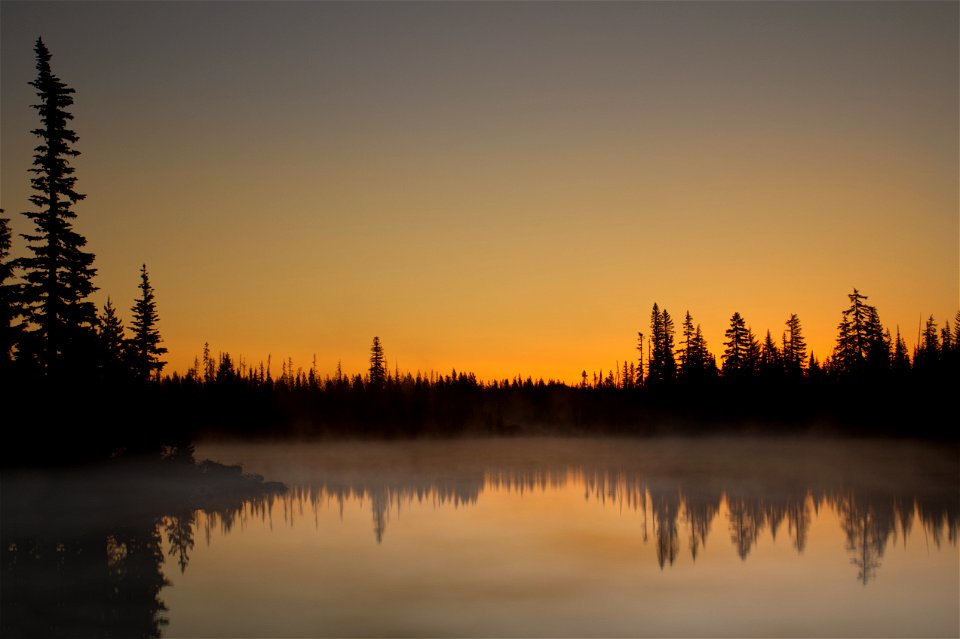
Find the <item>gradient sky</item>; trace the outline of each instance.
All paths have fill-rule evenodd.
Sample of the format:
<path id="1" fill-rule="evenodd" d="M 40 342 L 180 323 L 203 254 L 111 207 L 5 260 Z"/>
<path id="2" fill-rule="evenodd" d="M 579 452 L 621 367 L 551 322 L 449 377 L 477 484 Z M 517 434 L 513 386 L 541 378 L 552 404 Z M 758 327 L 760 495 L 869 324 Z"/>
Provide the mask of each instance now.
<path id="1" fill-rule="evenodd" d="M 915 343 L 919 317 L 953 318 L 960 304 L 958 2 L 641 2 L 623 3 L 3 2 L 0 6 L 2 117 L 2 207 L 24 233 L 35 123 L 33 42 L 41 35 L 52 52 L 54 72 L 75 90 L 78 189 L 87 195 L 75 224 L 97 256 L 99 304 L 110 295 L 128 321 L 143 261 L 155 286 L 170 370 L 185 370 L 205 342 L 254 363 L 271 355 L 307 368 L 315 352 L 320 373 L 364 370 L 372 335 L 381 336 L 391 368 L 475 371 L 485 378 L 526 374 L 576 381 L 579 375 L 635 356 L 636 331 L 648 332 L 650 308 L 657 301 L 679 320 L 689 308 L 718 356 L 730 315 L 738 310 L 761 337 L 769 327 L 778 341 L 789 313 L 799 314 L 809 342 L 821 359 L 829 352 L 847 295 L 855 285 L 877 305 L 883 322 Z"/>

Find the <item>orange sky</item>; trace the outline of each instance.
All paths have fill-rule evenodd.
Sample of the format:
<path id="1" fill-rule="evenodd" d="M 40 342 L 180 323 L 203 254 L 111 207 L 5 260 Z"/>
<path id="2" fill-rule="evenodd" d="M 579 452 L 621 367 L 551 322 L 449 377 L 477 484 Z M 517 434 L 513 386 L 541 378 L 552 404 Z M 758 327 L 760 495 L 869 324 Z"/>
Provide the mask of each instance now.
<path id="1" fill-rule="evenodd" d="M 738 310 L 761 337 L 768 327 L 778 340 L 789 313 L 797 313 L 818 357 L 827 355 L 852 286 L 867 294 L 891 329 L 899 325 L 912 346 L 920 317 L 952 318 L 960 305 L 960 227 L 958 209 L 958 5 L 954 3 L 308 3 L 24 3 L 2 3 L 2 206 L 24 233 L 33 139 L 32 42 L 41 34 L 52 52 L 54 72 L 76 89 L 77 187 L 86 194 L 76 226 L 97 256 L 99 304 L 109 295 L 124 310 L 133 303 L 140 262 L 146 262 L 155 286 L 171 370 L 185 370 L 205 342 L 252 362 L 289 357 L 306 368 L 315 352 L 320 373 L 364 370 L 372 335 L 381 336 L 390 365 L 413 370 L 471 369 L 484 377 L 531 375 L 569 380 L 634 356 L 636 332 L 648 332 L 650 308 L 657 301 L 680 321 L 687 308 L 703 326 L 710 348 L 719 355 L 729 316 Z"/>

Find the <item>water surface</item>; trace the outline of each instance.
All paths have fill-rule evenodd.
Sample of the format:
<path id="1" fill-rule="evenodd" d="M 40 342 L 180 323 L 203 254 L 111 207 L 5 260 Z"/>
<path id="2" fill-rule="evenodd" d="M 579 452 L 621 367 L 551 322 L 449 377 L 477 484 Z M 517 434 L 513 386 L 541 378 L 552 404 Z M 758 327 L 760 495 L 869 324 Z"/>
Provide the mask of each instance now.
<path id="1" fill-rule="evenodd" d="M 512 439 L 427 442 L 274 444 L 206 444 L 197 453 L 287 483 L 288 491 L 220 508 L 163 514 L 155 523 L 157 571 L 165 581 L 155 590 L 157 631 L 170 637 L 441 636 L 957 636 L 960 592 L 957 543 L 960 475 L 956 448 L 917 443 L 850 440 Z M 90 542 L 91 564 L 109 567 L 117 535 Z M 6 550 L 4 574 L 9 576 L 10 550 Z"/>

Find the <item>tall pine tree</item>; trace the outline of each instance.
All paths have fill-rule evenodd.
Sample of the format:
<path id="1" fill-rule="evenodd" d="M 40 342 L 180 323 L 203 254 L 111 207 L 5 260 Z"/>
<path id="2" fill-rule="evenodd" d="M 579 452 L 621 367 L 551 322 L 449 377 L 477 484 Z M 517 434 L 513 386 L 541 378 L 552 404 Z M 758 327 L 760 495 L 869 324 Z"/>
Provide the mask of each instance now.
<path id="1" fill-rule="evenodd" d="M 798 376 L 802 374 L 805 362 L 807 358 L 806 345 L 802 332 L 800 320 L 796 314 L 791 314 L 789 318 L 786 322 L 786 330 L 783 336 L 783 348 L 782 352 L 784 368 L 789 375 Z"/>
<path id="2" fill-rule="evenodd" d="M 372 388 L 380 388 L 384 386 L 386 381 L 386 364 L 383 349 L 379 337 L 375 336 L 371 347 L 371 351 L 369 373 L 369 381 Z"/>
<path id="3" fill-rule="evenodd" d="M 655 302 L 651 315 L 651 335 L 650 339 L 651 353 L 648 365 L 647 380 L 654 384 L 672 381 L 676 375 L 676 365 L 674 357 L 674 323 L 667 310 L 661 311 Z"/>
<path id="4" fill-rule="evenodd" d="M 16 341 L 16 329 L 14 325 L 15 311 L 15 293 L 17 289 L 16 284 L 7 281 L 13 277 L 13 262 L 9 259 L 11 248 L 11 231 L 9 225 L 10 220 L 3 216 L 4 209 L 0 209 L 0 371 L 7 369 L 12 361 L 13 351 Z"/>
<path id="5" fill-rule="evenodd" d="M 32 254 L 16 261 L 23 272 L 21 308 L 25 321 L 25 329 L 21 342 L 19 357 L 33 362 L 53 377 L 84 366 L 93 366 L 92 355 L 95 342 L 96 307 L 88 298 L 96 288 L 92 283 L 97 270 L 93 268 L 94 255 L 83 250 L 87 240 L 74 230 L 72 222 L 76 217 L 73 206 L 86 197 L 75 190 L 76 179 L 70 161 L 80 153 L 72 147 L 79 138 L 67 125 L 74 118 L 67 110 L 73 103 L 73 90 L 52 73 L 50 64 L 51 54 L 40 38 L 35 45 L 37 77 L 31 84 L 37 90 L 38 102 L 36 106 L 42 126 L 31 132 L 42 140 L 35 150 L 31 183 L 35 193 L 28 199 L 37 209 L 23 214 L 35 224 L 35 232 L 23 235 Z"/>
<path id="6" fill-rule="evenodd" d="M 123 324 L 114 307 L 109 297 L 99 318 L 98 332 L 102 361 L 101 365 L 104 375 L 109 378 L 119 378 L 126 372 L 126 365 L 128 356 Z"/>
<path id="7" fill-rule="evenodd" d="M 159 377 L 160 372 L 166 363 L 159 358 L 168 351 L 165 347 L 160 346 L 161 339 L 158 327 L 158 314 L 156 308 L 155 295 L 149 280 L 146 265 L 141 266 L 141 282 L 139 286 L 141 294 L 132 307 L 132 313 L 133 319 L 131 325 L 133 335 L 129 341 L 129 353 L 134 374 L 140 379 L 147 380 L 155 376 Z"/>
<path id="8" fill-rule="evenodd" d="M 858 374 L 867 370 L 880 371 L 889 366 L 891 344 L 885 338 L 883 328 L 876 308 L 866 303 L 867 296 L 860 294 L 856 288 L 848 296 L 850 300 L 850 307 L 842 313 L 842 319 L 838 327 L 838 336 L 832 359 L 834 371 L 840 374 Z"/>

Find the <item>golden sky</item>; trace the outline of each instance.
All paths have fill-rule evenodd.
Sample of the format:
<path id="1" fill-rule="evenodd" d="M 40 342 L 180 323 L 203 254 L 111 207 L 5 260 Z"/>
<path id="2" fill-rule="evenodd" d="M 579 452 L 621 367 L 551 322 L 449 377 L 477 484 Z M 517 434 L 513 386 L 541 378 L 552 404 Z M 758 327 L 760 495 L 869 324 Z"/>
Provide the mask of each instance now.
<path id="1" fill-rule="evenodd" d="M 761 337 L 768 327 L 778 341 L 789 313 L 797 313 L 817 357 L 828 355 L 847 295 L 855 285 L 878 306 L 882 321 L 914 343 L 920 318 L 952 319 L 960 304 L 960 223 L 958 219 L 958 6 L 957 2 L 761 3 L 695 2 L 577 3 L 323 3 L 317 2 L 31 3 L 3 0 L 2 17 L 2 205 L 23 233 L 34 139 L 33 41 L 41 35 L 53 54 L 53 70 L 75 90 L 78 189 L 86 195 L 76 225 L 98 257 L 97 299 L 128 309 L 135 297 L 140 262 L 146 262 L 155 286 L 171 370 L 185 370 L 205 342 L 252 362 L 290 357 L 307 368 L 314 353 L 321 373 L 364 370 L 372 336 L 381 336 L 391 368 L 476 371 L 482 377 L 542 376 L 569 380 L 635 355 L 636 332 L 648 332 L 650 308 L 657 301 L 680 321 L 688 308 L 718 355 L 730 315 L 738 310 Z"/>

